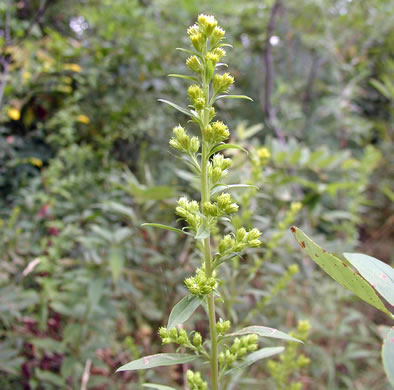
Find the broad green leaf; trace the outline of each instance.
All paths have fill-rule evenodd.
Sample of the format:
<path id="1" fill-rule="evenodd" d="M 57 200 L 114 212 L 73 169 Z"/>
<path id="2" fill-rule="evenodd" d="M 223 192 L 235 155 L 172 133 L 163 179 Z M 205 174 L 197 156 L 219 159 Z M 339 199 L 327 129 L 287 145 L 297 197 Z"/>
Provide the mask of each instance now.
<path id="1" fill-rule="evenodd" d="M 173 227 L 162 224 L 156 223 L 145 223 L 140 226 L 142 227 L 148 227 L 146 226 L 154 227 L 166 230 L 173 231 L 179 233 L 185 234 L 185 232 L 183 230 Z"/>
<path id="2" fill-rule="evenodd" d="M 154 389 L 161 390 L 176 390 L 175 388 L 167 386 L 156 384 L 149 383 L 145 383 L 144 385 L 143 383 L 143 387 Z"/>
<path id="3" fill-rule="evenodd" d="M 394 268 L 387 264 L 373 257 L 364 254 L 356 253 L 344 253 L 344 256 L 372 286 L 376 290 L 394 307 Z"/>
<path id="4" fill-rule="evenodd" d="M 215 100 L 224 99 L 222 98 L 237 99 L 245 99 L 253 102 L 253 99 L 245 95 L 218 95 Z"/>
<path id="5" fill-rule="evenodd" d="M 218 152 L 223 150 L 230 149 L 236 149 L 241 150 L 247 153 L 247 151 L 239 145 L 226 143 L 227 144 L 221 144 L 216 146 L 212 149 L 211 150 L 209 154 L 209 157 Z"/>
<path id="6" fill-rule="evenodd" d="M 299 229 L 295 227 L 291 227 L 291 230 L 300 246 L 303 248 L 313 261 L 317 263 L 324 271 L 340 284 L 354 293 L 360 298 L 385 313 L 391 317 L 391 315 L 378 296 L 375 291 L 363 277 L 358 274 L 345 263 L 333 255 L 328 253 L 314 242 Z"/>
<path id="7" fill-rule="evenodd" d="M 197 82 L 199 81 L 196 77 L 184 75 L 178 74 L 169 74 L 168 77 L 174 77 L 178 78 L 185 79 Z"/>
<path id="8" fill-rule="evenodd" d="M 194 312 L 201 304 L 201 300 L 197 296 L 193 295 L 187 295 L 176 304 L 173 308 L 170 314 L 168 322 L 167 328 L 170 329 L 178 325 L 183 323 L 189 319 Z"/>
<path id="9" fill-rule="evenodd" d="M 193 115 L 186 109 L 172 102 L 162 99 L 158 99 L 158 101 L 163 102 L 171 106 L 184 114 L 192 117 Z"/>
<path id="10" fill-rule="evenodd" d="M 279 353 L 283 352 L 285 348 L 283 347 L 269 347 L 267 348 L 263 348 L 254 352 L 250 354 L 243 360 L 237 365 L 233 368 L 227 371 L 226 375 L 234 372 L 240 369 L 241 369 L 245 368 L 261 359 L 272 356 Z"/>
<path id="11" fill-rule="evenodd" d="M 290 341 L 303 343 L 302 341 L 295 338 L 285 333 L 273 328 L 261 326 L 249 326 L 233 333 L 225 335 L 225 337 L 232 337 L 241 336 L 249 334 L 256 334 L 261 337 L 277 338 Z"/>
<path id="12" fill-rule="evenodd" d="M 187 363 L 195 360 L 199 357 L 196 355 L 185 354 L 175 353 L 162 353 L 160 354 L 150 355 L 134 361 L 132 361 L 122 366 L 116 370 L 116 372 L 125 371 L 129 371 L 147 369 L 163 366 L 167 366 Z"/>
<path id="13" fill-rule="evenodd" d="M 386 336 L 383 342 L 382 349 L 382 356 L 383 366 L 386 373 L 388 379 L 393 386 L 394 384 L 394 328 L 393 326 Z"/>
<path id="14" fill-rule="evenodd" d="M 199 226 L 199 227 L 195 236 L 195 240 L 196 239 L 202 240 L 209 237 L 210 235 L 210 231 L 208 227 L 203 223 Z"/>
<path id="15" fill-rule="evenodd" d="M 257 189 L 258 189 L 258 187 L 253 185 L 241 184 L 234 184 L 232 185 L 220 185 L 215 187 L 211 192 L 211 196 L 223 191 L 228 190 L 240 188 L 249 188 L 253 187 Z"/>

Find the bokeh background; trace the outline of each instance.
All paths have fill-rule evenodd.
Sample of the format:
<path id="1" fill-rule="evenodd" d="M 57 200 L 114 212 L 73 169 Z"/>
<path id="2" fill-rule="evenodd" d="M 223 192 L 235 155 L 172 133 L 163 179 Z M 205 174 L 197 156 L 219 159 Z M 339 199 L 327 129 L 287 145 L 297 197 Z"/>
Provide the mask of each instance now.
<path id="1" fill-rule="evenodd" d="M 198 196 L 183 165 L 169 152 L 168 142 L 172 128 L 186 118 L 156 100 L 161 97 L 186 106 L 186 80 L 167 78 L 168 73 L 186 73 L 185 54 L 174 49 L 189 46 L 186 30 L 201 12 L 213 14 L 226 31 L 227 41 L 234 46 L 225 57 L 236 80 L 234 92 L 251 96 L 255 102 L 228 99 L 218 107 L 218 117 L 230 126 L 232 140 L 250 151 L 249 155 L 233 154 L 235 168 L 226 182 L 248 181 L 260 187 L 255 193 L 235 192 L 242 211 L 236 223 L 257 226 L 263 231 L 264 246 L 224 269 L 223 293 L 229 300 L 218 313 L 231 319 L 235 328 L 247 316 L 249 323 L 278 327 L 286 332 L 296 328 L 298 320 L 308 320 L 312 327 L 307 343 L 299 350 L 311 360 L 308 366 L 290 371 L 288 381 L 301 381 L 303 389 L 390 389 L 380 363 L 381 327 L 389 324 L 383 314 L 363 304 L 308 261 L 296 245 L 288 229 L 291 223 L 301 227 L 318 243 L 331 252 L 362 251 L 393 265 L 394 214 L 393 75 L 394 20 L 393 3 L 389 0 L 268 0 L 264 1 L 204 0 L 1 0 L 0 9 L 0 389 L 140 389 L 145 379 L 184 388 L 183 373 L 179 368 L 135 374 L 113 374 L 116 368 L 132 359 L 161 350 L 157 327 L 165 325 L 170 309 L 185 293 L 183 282 L 199 261 L 192 242 L 166 231 L 141 228 L 142 222 L 160 222 L 175 225 L 174 204 L 180 195 Z M 265 361 L 248 371 L 249 382 L 237 381 L 234 389 L 288 389 L 273 382 Z M 201 312 L 190 325 L 206 333 L 204 317 Z M 264 162 L 251 158 L 264 147 Z"/>

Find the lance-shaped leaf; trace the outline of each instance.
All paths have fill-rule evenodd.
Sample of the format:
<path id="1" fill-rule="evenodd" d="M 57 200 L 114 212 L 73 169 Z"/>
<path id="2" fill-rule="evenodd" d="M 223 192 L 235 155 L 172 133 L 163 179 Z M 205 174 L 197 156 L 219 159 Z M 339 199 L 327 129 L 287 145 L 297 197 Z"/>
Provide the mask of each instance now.
<path id="1" fill-rule="evenodd" d="M 142 227 L 154 227 L 166 230 L 173 231 L 179 233 L 185 234 L 185 232 L 183 230 L 169 226 L 157 223 L 145 223 L 140 226 Z"/>
<path id="2" fill-rule="evenodd" d="M 394 306 L 394 268 L 387 264 L 373 257 L 364 254 L 356 253 L 344 253 L 344 256 L 357 270 L 392 306 Z"/>
<path id="3" fill-rule="evenodd" d="M 253 187 L 257 189 L 258 189 L 258 187 L 253 185 L 243 184 L 234 184 L 230 185 L 220 185 L 213 188 L 211 192 L 211 196 L 212 196 L 220 192 L 227 190 L 242 188 L 249 188 Z"/>
<path id="4" fill-rule="evenodd" d="M 144 386 L 143 387 L 159 390 L 176 390 L 175 388 L 163 385 L 158 384 L 146 383 L 142 385 Z"/>
<path id="5" fill-rule="evenodd" d="M 295 227 L 291 227 L 291 230 L 302 249 L 304 249 L 311 259 L 315 262 L 329 275 L 340 284 L 351 291 L 366 302 L 392 317 L 390 313 L 369 283 L 346 264 L 335 256 L 326 252 L 325 250 L 321 248 L 299 229 Z"/>
<path id="6" fill-rule="evenodd" d="M 223 337 L 234 337 L 241 336 L 249 334 L 256 334 L 261 337 L 265 337 L 281 339 L 289 341 L 299 342 L 302 343 L 302 341 L 295 338 L 285 333 L 273 328 L 261 326 L 249 326 L 233 333 L 228 334 Z"/>
<path id="7" fill-rule="evenodd" d="M 222 98 L 237 99 L 244 99 L 249 100 L 253 102 L 253 99 L 245 95 L 218 95 L 215 100 L 224 99 Z"/>
<path id="8" fill-rule="evenodd" d="M 187 295 L 176 304 L 173 308 L 170 314 L 168 322 L 167 328 L 170 329 L 178 325 L 183 323 L 189 319 L 194 312 L 201 304 L 201 300 L 197 296 L 193 295 Z"/>
<path id="9" fill-rule="evenodd" d="M 394 327 L 392 327 L 386 336 L 383 342 L 382 349 L 382 358 L 384 369 L 386 373 L 387 377 L 392 385 L 394 386 Z"/>
<path id="10" fill-rule="evenodd" d="M 187 363 L 193 361 L 199 357 L 196 355 L 185 354 L 173 353 L 160 353 L 162 354 L 149 355 L 137 360 L 132 361 L 122 366 L 116 370 L 116 372 L 125 371 L 129 371 L 149 369 L 154 367 L 167 366 Z"/>
<path id="11" fill-rule="evenodd" d="M 200 81 L 195 77 L 186 75 L 176 74 L 170 74 L 167 76 L 171 77 L 180 78 L 193 81 L 196 82 Z"/>
<path id="12" fill-rule="evenodd" d="M 197 233 L 196 231 L 195 239 L 200 240 L 202 240 L 208 238 L 210 235 L 210 231 L 208 227 L 203 223 L 198 227 Z"/>
<path id="13" fill-rule="evenodd" d="M 172 102 L 162 99 L 158 99 L 158 101 L 163 102 L 167 104 L 181 112 L 191 117 L 193 116 L 191 112 L 184 108 Z"/>
<path id="14" fill-rule="evenodd" d="M 238 145 L 229 143 L 222 143 L 224 144 L 220 144 L 211 149 L 210 154 L 209 152 L 209 157 L 218 152 L 223 150 L 230 149 L 236 149 L 241 150 L 247 153 L 247 150 Z"/>
<path id="15" fill-rule="evenodd" d="M 252 353 L 248 355 L 238 364 L 234 367 L 229 370 L 225 372 L 226 375 L 234 372 L 240 369 L 241 369 L 245 368 L 259 360 L 272 356 L 279 353 L 283 352 L 285 348 L 283 347 L 270 347 L 268 348 L 263 348 Z"/>
<path id="16" fill-rule="evenodd" d="M 194 51 L 182 48 L 176 48 L 176 50 L 177 50 L 188 53 L 189 54 L 196 55 L 197 57 L 202 58 L 200 54 Z"/>

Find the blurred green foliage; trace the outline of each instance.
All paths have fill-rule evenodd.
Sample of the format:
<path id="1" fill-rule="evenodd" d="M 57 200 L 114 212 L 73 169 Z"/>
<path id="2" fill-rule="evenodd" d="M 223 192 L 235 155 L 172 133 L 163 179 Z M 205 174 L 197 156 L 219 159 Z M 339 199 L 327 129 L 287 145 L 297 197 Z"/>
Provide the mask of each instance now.
<path id="1" fill-rule="evenodd" d="M 223 289 L 232 305 L 220 307 L 236 324 L 251 316 L 263 323 L 295 329 L 299 320 L 308 319 L 313 326 L 303 352 L 312 362 L 297 379 L 305 389 L 389 389 L 379 362 L 379 333 L 376 324 L 385 323 L 380 313 L 364 307 L 325 277 L 307 260 L 301 262 L 287 228 L 294 221 L 331 252 L 346 252 L 357 246 L 389 263 L 392 259 L 394 176 L 392 55 L 394 14 L 390 0 L 367 0 L 360 2 L 346 0 L 256 1 L 91 0 L 83 1 L 8 0 L 0 5 L 0 388 L 27 389 L 80 388 L 88 376 L 88 388 L 138 389 L 144 378 L 133 375 L 113 376 L 114 369 L 124 362 L 159 350 L 159 337 L 151 330 L 165 324 L 169 309 L 184 293 L 183 280 L 198 260 L 190 241 L 169 232 L 139 227 L 146 220 L 171 224 L 174 201 L 181 193 L 195 194 L 195 189 L 185 186 L 185 173 L 168 154 L 169 131 L 178 121 L 178 114 L 157 102 L 157 98 L 181 99 L 183 80 L 166 78 L 167 73 L 184 73 L 175 48 L 184 45 L 184 31 L 200 12 L 212 13 L 220 20 L 235 48 L 228 53 L 240 89 L 255 100 L 254 105 L 222 101 L 223 118 L 238 124 L 231 135 L 249 151 L 248 156 L 236 152 L 233 158 L 243 177 L 260 189 L 233 191 L 242 208 L 242 224 L 254 224 L 263 231 L 264 247 L 227 267 Z M 252 381 L 239 388 L 261 388 L 262 383 L 272 387 L 267 367 L 251 369 Z M 182 373 L 175 369 L 166 375 L 169 384 L 183 384 Z M 263 146 L 270 154 L 262 163 L 254 158 Z M 293 202 L 301 203 L 302 208 L 289 216 Z M 267 52 L 271 53 L 272 71 L 267 73 Z M 154 381 L 158 373 L 149 372 L 146 379 Z M 229 183 L 240 182 L 236 176 L 226 178 Z M 195 328 L 206 333 L 197 318 Z M 288 272 L 297 263 L 299 273 Z M 249 288 L 240 296 L 243 284 Z"/>

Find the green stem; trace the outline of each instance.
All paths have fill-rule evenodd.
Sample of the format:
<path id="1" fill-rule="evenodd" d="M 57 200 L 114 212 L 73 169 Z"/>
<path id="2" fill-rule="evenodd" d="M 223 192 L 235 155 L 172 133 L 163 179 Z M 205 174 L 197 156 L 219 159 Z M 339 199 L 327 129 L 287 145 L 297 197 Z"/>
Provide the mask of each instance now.
<path id="1" fill-rule="evenodd" d="M 214 295 L 212 294 L 207 297 L 208 303 L 208 311 L 211 342 L 211 355 L 210 359 L 211 367 L 211 390 L 219 390 L 218 375 L 218 344 L 216 328 L 216 320 Z M 201 199 L 202 203 L 210 201 L 209 187 L 208 168 L 209 157 L 208 159 L 209 150 L 209 146 L 203 139 L 202 146 L 201 180 Z M 211 251 L 210 237 L 203 240 L 203 250 L 205 269 L 206 274 L 208 278 L 212 276 L 213 270 Z M 209 109 L 207 106 L 205 109 L 203 123 L 205 127 L 209 124 Z M 208 102 L 209 92 L 209 84 L 204 81 L 203 84 L 204 93 L 206 98 L 206 102 Z"/>

